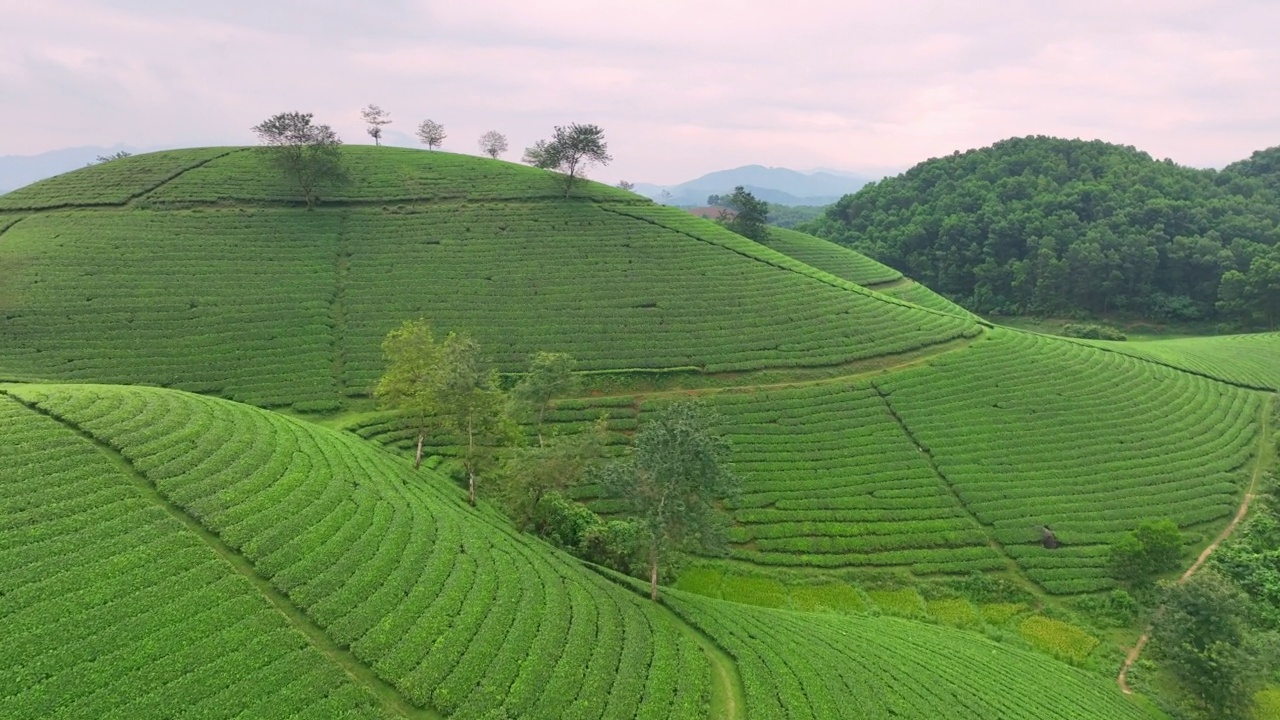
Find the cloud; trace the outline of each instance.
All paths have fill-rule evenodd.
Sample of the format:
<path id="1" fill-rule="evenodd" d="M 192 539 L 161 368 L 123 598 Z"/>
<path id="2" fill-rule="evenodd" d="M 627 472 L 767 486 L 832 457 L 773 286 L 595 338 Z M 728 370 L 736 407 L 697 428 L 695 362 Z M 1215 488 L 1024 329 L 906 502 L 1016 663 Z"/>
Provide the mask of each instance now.
<path id="1" fill-rule="evenodd" d="M 313 112 L 351 142 L 367 141 L 357 111 L 372 101 L 392 111 L 393 130 L 408 139 L 423 117 L 446 124 L 446 149 L 476 153 L 474 138 L 493 128 L 509 134 L 513 157 L 556 124 L 592 121 L 605 127 L 616 161 L 597 177 L 673 183 L 713 169 L 751 163 L 797 167 L 904 168 L 926 158 L 1026 134 L 1053 134 L 1121 142 L 1188 164 L 1217 167 L 1280 142 L 1280 100 L 1269 88 L 1280 71 L 1280 53 L 1271 35 L 1280 22 L 1280 4 L 1258 1 L 1142 0 L 1051 4 L 1029 0 L 959 3 L 937 0 L 907 0 L 899 3 L 737 0 L 621 2 L 617 0 L 397 0 L 379 3 L 227 0 L 195 4 L 139 0 L 66 0 L 55 4 L 0 0 L 8 31 L 0 53 L 0 95 L 23 111 L 0 115 L 0 154 L 28 154 L 71 145 L 251 143 L 248 127 L 275 111 L 299 109 Z"/>

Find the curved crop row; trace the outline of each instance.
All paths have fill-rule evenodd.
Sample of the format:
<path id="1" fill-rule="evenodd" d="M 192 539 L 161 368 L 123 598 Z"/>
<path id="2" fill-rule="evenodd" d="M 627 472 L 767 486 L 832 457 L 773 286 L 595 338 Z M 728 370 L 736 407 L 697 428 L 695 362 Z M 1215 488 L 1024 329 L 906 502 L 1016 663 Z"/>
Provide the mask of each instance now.
<path id="1" fill-rule="evenodd" d="M 892 374 L 876 382 L 909 429 L 931 455 L 962 501 L 1039 583 L 1052 592 L 1084 591 L 1107 587 L 1105 545 L 1146 519 L 1170 517 L 1183 527 L 1225 518 L 1235 510 L 1256 446 L 1261 397 L 1255 393 L 1123 355 L 1103 352 L 1077 343 L 1008 330 L 999 330 L 965 351 L 938 357 L 929 367 Z M 1049 526 L 1065 546 L 1054 551 L 1039 547 L 1042 526 Z"/>
<path id="2" fill-rule="evenodd" d="M 1148 359 L 1234 384 L 1257 388 L 1280 390 L 1280 332 L 1140 342 L 1110 342 L 1098 341 L 1091 344 L 1116 352 Z"/>
<path id="3" fill-rule="evenodd" d="M 347 436 L 226 401 L 171 391 L 101 386 L 16 386 L 10 391 L 114 446 L 167 497 L 247 557 L 261 573 L 330 635 L 414 703 L 468 718 L 494 713 L 523 718 L 687 718 L 702 714 L 710 671 L 702 651 L 656 608 L 491 516 L 465 507 L 457 490 L 432 472 L 413 473 L 405 463 Z"/>
<path id="4" fill-rule="evenodd" d="M 666 601 L 677 613 L 709 635 L 735 658 L 741 673 L 750 717 L 754 720 L 861 719 L 886 717 L 1027 720 L 1054 718 L 1060 720 L 1137 720 L 1146 714 L 1125 699 L 1108 680 L 1028 652 L 1001 646 L 977 634 L 895 618 L 813 614 L 760 608 L 691 596 L 668 590 Z"/>
<path id="5" fill-rule="evenodd" d="M 211 147 L 163 151 L 121 158 L 43 180 L 0 196 L 0 210 L 26 210 L 65 207 L 80 207 L 123 204 L 208 161 L 234 152 L 236 148 Z"/>
<path id="6" fill-rule="evenodd" d="M 159 385 L 220 395 L 263 406 L 298 404 L 299 409 L 332 409 L 342 393 L 367 394 L 383 366 L 379 345 L 386 332 L 408 318 L 424 316 L 440 331 L 461 330 L 474 334 L 501 370 L 516 371 L 538 350 L 570 352 L 588 370 L 687 368 L 714 371 L 827 366 L 917 349 L 978 332 L 974 322 L 898 303 L 694 219 L 696 230 L 725 233 L 706 242 L 655 223 L 672 220 L 666 213 L 645 221 L 587 202 L 438 203 L 403 213 L 392 210 L 205 209 L 182 211 L 57 212 L 30 218 L 8 230 L 0 247 L 0 285 L 7 293 L 0 331 L 0 369 L 30 377 Z"/>
<path id="7" fill-rule="evenodd" d="M 137 484 L 91 443 L 58 422 L 0 396 L 0 588 L 0 717 L 18 718 L 230 718 L 238 715 L 311 718 L 381 718 L 373 698 L 320 653 L 258 594 L 256 589 L 174 518 L 144 496 Z"/>
<path id="8" fill-rule="evenodd" d="M 902 274 L 898 271 L 841 245 L 797 231 L 778 227 L 769 227 L 769 238 L 765 243 L 768 247 L 821 270 L 859 285 L 865 286 L 886 283 L 902 279 Z"/>

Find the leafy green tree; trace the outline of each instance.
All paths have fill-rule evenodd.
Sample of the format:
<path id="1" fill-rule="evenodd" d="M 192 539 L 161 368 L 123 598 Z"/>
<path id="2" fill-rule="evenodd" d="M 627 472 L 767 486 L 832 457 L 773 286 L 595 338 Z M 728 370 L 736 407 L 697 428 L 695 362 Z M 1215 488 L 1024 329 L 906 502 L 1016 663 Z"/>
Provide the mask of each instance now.
<path id="1" fill-rule="evenodd" d="M 607 165 L 612 159 L 601 127 L 591 124 L 583 125 L 575 123 L 568 126 L 556 126 L 551 141 L 540 140 L 525 151 L 523 161 L 537 167 L 562 173 L 564 180 L 564 193 L 567 198 L 576 180 L 583 176 L 586 170 L 595 165 Z"/>
<path id="2" fill-rule="evenodd" d="M 1251 717 L 1254 694 L 1264 685 L 1275 660 L 1275 637 L 1249 626 L 1249 599 L 1236 585 L 1213 569 L 1204 569 L 1180 585 L 1175 584 L 1164 587 L 1164 601 L 1152 624 L 1153 648 L 1177 677 L 1194 711 L 1203 717 L 1218 720 L 1244 720 Z"/>
<path id="3" fill-rule="evenodd" d="M 477 478 L 483 465 L 495 458 L 494 450 L 514 441 L 518 433 L 509 415 L 510 400 L 499 384 L 497 372 L 483 366 L 478 343 L 466 335 L 451 332 L 440 346 L 438 369 L 435 375 L 435 391 L 439 421 L 445 429 L 465 439 L 462 461 L 468 477 L 468 501 L 473 507 L 476 503 Z"/>
<path id="4" fill-rule="evenodd" d="M 524 376 L 513 389 L 513 396 L 515 400 L 531 410 L 540 445 L 543 441 L 543 430 L 545 415 L 553 398 L 571 391 L 576 383 L 576 377 L 573 373 L 576 364 L 572 356 L 565 353 L 538 352 L 531 358 L 529 367 Z"/>
<path id="5" fill-rule="evenodd" d="M 314 124 L 312 113 L 287 112 L 275 115 L 252 128 L 264 145 L 262 149 L 272 160 L 296 185 L 309 209 L 313 209 L 320 198 L 319 193 L 326 185 L 340 184 L 346 178 L 340 147 L 342 142 L 329 126 Z"/>
<path id="6" fill-rule="evenodd" d="M 442 359 L 441 348 L 434 340 L 431 330 L 424 318 L 414 321 L 407 321 L 387 334 L 381 345 L 387 365 L 373 392 L 381 407 L 402 411 L 414 419 L 417 432 L 417 438 L 414 467 L 419 468 L 422 461 L 423 445 L 429 420 L 437 411 L 439 404 L 440 368 Z"/>
<path id="7" fill-rule="evenodd" d="M 767 242 L 769 238 L 768 223 L 769 206 L 766 202 L 759 200 L 742 186 L 737 186 L 729 196 L 712 196 L 709 201 L 714 199 L 727 210 L 721 211 L 718 221 L 726 228 L 738 234 L 758 242 Z"/>
<path id="8" fill-rule="evenodd" d="M 707 406 L 698 401 L 681 401 L 671 405 L 643 424 L 635 436 L 631 456 L 608 465 L 601 473 L 600 480 L 606 495 L 620 501 L 624 513 L 635 519 L 649 572 L 651 599 L 658 600 L 659 567 L 672 551 L 679 549 L 717 550 L 725 544 L 725 516 L 713 505 L 716 499 L 737 494 L 740 482 L 728 467 L 730 448 L 728 441 L 713 429 L 717 418 Z"/>
<path id="9" fill-rule="evenodd" d="M 1144 521 L 1132 532 L 1128 533 L 1110 547 L 1110 563 L 1114 577 L 1138 584 L 1146 583 L 1156 575 L 1176 569 L 1179 565 L 1183 539 L 1176 523 L 1169 518 L 1156 521 Z"/>
<path id="10" fill-rule="evenodd" d="M 1280 174 L 1276 170 L 1280 147 L 1219 171 L 1182 167 L 1128 147 L 1090 141 L 1025 136 L 923 162 L 899 176 L 873 183 L 831 205 L 821 218 L 797 228 L 849 246 L 891 266 L 978 313 L 1088 316 L 1107 313 L 1179 321 L 1224 319 L 1266 326 L 1280 311 L 1266 306 L 1265 299 L 1279 297 L 1266 264 L 1259 266 L 1253 281 L 1218 286 L 1231 270 L 1247 279 L 1256 257 L 1270 256 L 1280 242 Z"/>
<path id="11" fill-rule="evenodd" d="M 589 470 L 602 462 L 608 440 L 606 421 L 602 420 L 596 423 L 591 431 L 551 437 L 535 446 L 519 446 L 508 449 L 497 478 L 499 498 L 516 526 L 526 530 L 533 521 L 535 510 L 542 498 L 549 493 L 567 491 L 580 483 Z"/>

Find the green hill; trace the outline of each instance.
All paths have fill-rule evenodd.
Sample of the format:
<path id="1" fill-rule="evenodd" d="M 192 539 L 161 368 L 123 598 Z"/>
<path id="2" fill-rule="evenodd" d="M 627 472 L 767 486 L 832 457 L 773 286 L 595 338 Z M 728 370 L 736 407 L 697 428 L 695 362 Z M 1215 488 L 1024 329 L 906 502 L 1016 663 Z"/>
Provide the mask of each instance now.
<path id="1" fill-rule="evenodd" d="M 466 507 L 457 488 L 348 436 L 251 407 L 168 390 L 89 385 L 11 385 L 0 388 L 0 416 L 21 449 L 4 444 L 0 491 L 24 533 L 5 533 L 0 624 L 8 641 L 0 659 L 13 691 L 0 701 L 5 717 L 169 716 L 175 707 L 195 717 L 225 717 L 244 707 L 311 717 L 431 716 L 431 710 L 459 717 L 703 718 L 712 691 L 708 658 L 671 613 L 509 527 L 500 517 Z M 1022 708 L 1010 718 L 1049 712 L 1061 717 L 1138 718 L 1117 696 L 1113 684 L 1038 656 L 1036 674 L 1022 672 L 1032 656 L 962 632 L 895 620 L 772 614 L 673 592 L 670 606 L 729 650 L 741 665 L 746 717 L 929 717 L 954 693 L 966 697 L 960 717 L 981 717 L 992 708 Z M 946 679 L 931 691 L 899 681 L 923 671 Z M 121 684 L 136 671 L 142 685 Z"/>
<path id="2" fill-rule="evenodd" d="M 428 316 L 438 329 L 472 331 L 503 370 L 518 370 L 534 350 L 570 351 L 584 369 L 707 372 L 832 365 L 925 347 L 979 332 L 976 323 L 894 301 L 673 209 L 659 207 L 619 190 L 585 183 L 570 201 L 548 201 L 559 189 L 546 173 L 501 162 L 437 153 L 380 148 L 346 148 L 352 174 L 340 200 L 312 213 L 289 205 L 288 189 L 255 152 L 219 150 L 216 157 L 112 209 L 65 209 L 36 213 L 8 226 L 0 243 L 0 313 L 0 372 L 14 377 L 144 383 L 207 392 L 266 406 L 293 404 L 303 409 L 335 408 L 341 396 L 367 394 L 379 370 L 381 336 L 406 318 Z M 63 207 L 85 171 L 99 179 L 115 161 L 29 187 L 12 195 Z"/>
<path id="3" fill-rule="evenodd" d="M 1193 549 L 1218 534 L 1265 469 L 1280 350 L 1276 334 L 1147 343 L 1084 342 L 994 327 L 924 285 L 849 249 L 797 232 L 780 232 L 769 247 L 617 189 L 584 182 L 567 199 L 554 175 L 509 163 L 427 151 L 347 146 L 348 180 L 325 190 L 313 211 L 255 149 L 212 148 L 130 157 L 44 181 L 0 198 L 0 606 L 3 717 L 229 717 L 249 706 L 248 716 L 517 718 L 1142 717 L 1107 678 L 1130 636 L 1092 626 L 1090 604 L 1108 596 L 1107 546 L 1144 520 L 1173 518 Z M 438 331 L 470 331 L 499 370 L 517 374 L 536 350 L 571 352 L 590 381 L 579 394 L 554 400 L 548 432 L 577 433 L 604 416 L 619 454 L 648 414 L 688 395 L 705 399 L 721 416 L 744 488 L 722 503 L 730 520 L 728 557 L 691 559 L 721 599 L 791 607 L 781 612 L 671 591 L 661 606 L 632 592 L 629 581 L 583 563 L 516 529 L 484 500 L 473 510 L 444 472 L 420 471 L 381 447 L 407 444 L 406 420 L 364 401 L 383 366 L 378 344 L 389 329 L 421 315 Z M 1011 601 L 954 596 L 956 583 L 1004 581 L 1022 594 Z M 618 507 L 587 483 L 573 491 L 604 515 Z M 436 454 L 454 453 L 459 439 L 436 433 L 427 442 Z M 1069 653 L 1057 646 L 1059 631 L 1075 633 Z M 1046 525 L 1062 546 L 1042 546 Z"/>
<path id="4" fill-rule="evenodd" d="M 898 176 L 874 183 L 832 205 L 821 219 L 802 228 L 864 253 L 899 270 L 978 313 L 1006 315 L 1065 315 L 1121 313 L 1174 321 L 1221 320 L 1249 325 L 1276 312 L 1266 309 L 1266 290 L 1246 290 L 1243 303 L 1220 308 L 1218 301 L 1241 291 L 1223 277 L 1234 270 L 1247 275 L 1246 287 L 1265 288 L 1274 265 L 1250 270 L 1256 259 L 1277 258 L 1278 204 L 1274 148 L 1220 171 L 1182 167 L 1128 147 L 1101 142 L 1025 136 L 923 162 Z"/>
<path id="5" fill-rule="evenodd" d="M 64 552 L 81 552 L 85 565 L 104 565 L 96 574 L 62 576 L 92 606 L 110 597 L 113 611 L 136 594 L 164 592 L 170 572 L 188 572 L 180 565 L 145 566 L 150 554 L 172 552 L 188 563 L 215 561 L 199 541 L 154 507 L 161 502 L 212 532 L 323 633 L 394 689 L 402 701 L 471 719 L 501 710 L 511 717 L 687 718 L 698 715 L 708 692 L 708 664 L 701 651 L 659 607 L 587 570 L 490 514 L 472 512 L 449 482 L 429 472 L 415 475 L 408 465 L 349 436 L 225 401 L 162 390 L 87 385 L 65 386 L 19 385 L 4 390 L 59 423 L 4 399 L 8 419 L 25 432 L 60 433 L 100 467 L 108 462 L 74 431 L 85 432 L 117 454 L 159 498 L 140 499 L 136 484 L 116 473 L 97 479 L 100 489 L 82 496 L 55 491 L 24 499 L 21 488 L 47 485 L 71 464 L 62 454 L 40 453 L 4 473 L 5 495 L 31 506 L 23 538 L 32 541 L 66 527 L 44 521 L 45 515 L 69 514 L 71 520 L 100 517 L 105 541 L 112 530 L 141 549 L 84 543 L 94 536 L 70 537 Z M 6 594 L 3 602 L 32 602 L 31 614 L 68 624 L 61 634 L 0 653 L 18 681 L 27 666 L 61 663 L 68 655 L 114 651 L 109 639 L 130 631 L 129 619 L 147 605 L 102 615 L 101 624 L 84 628 L 60 614 L 76 607 L 50 591 L 60 586 L 49 582 L 43 592 Z M 333 671 L 275 618 L 285 649 L 253 646 L 249 661 L 266 664 L 282 653 L 302 671 L 324 678 Z M 196 633 L 251 620 L 198 614 L 198 598 L 165 597 L 169 612 L 192 613 L 179 627 Z M 138 506 L 133 513 L 159 515 L 167 535 L 133 529 L 122 495 Z M 6 556 L 5 587 L 15 587 L 40 577 L 19 558 Z M 136 651 L 123 653 L 126 664 L 178 650 L 181 634 L 152 650 L 141 636 Z M 65 560 L 35 541 L 25 554 L 54 567 Z M 280 687 L 264 683 L 254 699 L 272 703 Z M 194 651 L 193 665 L 217 665 L 222 656 Z M 12 630 L 28 627 L 21 616 L 3 615 Z M 249 594 L 242 583 L 225 583 L 233 597 Z M 90 695 L 94 686 L 71 685 L 62 692 Z M 83 631 L 86 647 L 66 648 L 64 644 Z M 359 707 L 360 694 L 349 690 L 347 704 Z M 168 614 L 149 621 L 161 626 L 174 620 Z M 267 613 L 260 597 L 248 609 Z M 184 701 L 176 695 L 163 698 L 167 704 Z M 345 686 L 331 677 L 334 693 Z M 213 568 L 235 577 L 224 564 Z"/>

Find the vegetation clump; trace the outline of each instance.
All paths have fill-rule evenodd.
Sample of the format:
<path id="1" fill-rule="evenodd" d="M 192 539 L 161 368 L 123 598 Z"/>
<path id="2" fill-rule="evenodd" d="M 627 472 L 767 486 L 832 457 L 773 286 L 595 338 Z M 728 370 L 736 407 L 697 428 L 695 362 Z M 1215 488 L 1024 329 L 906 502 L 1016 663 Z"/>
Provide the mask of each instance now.
<path id="1" fill-rule="evenodd" d="M 1279 312 L 1276 288 L 1280 192 L 1271 151 L 1220 171 L 1188 168 L 1157 160 L 1133 148 L 1092 141 L 1026 137 L 1000 141 L 993 146 L 928 160 L 899 176 L 868 185 L 831 206 L 822 218 L 801 228 L 867 253 L 979 313 L 1058 315 L 1123 313 L 1175 321 L 1218 320 L 1249 326 L 1273 327 Z"/>
<path id="2" fill-rule="evenodd" d="M 345 175 L 340 148 L 342 141 L 328 125 L 313 123 L 311 113 L 289 112 L 275 115 L 252 128 L 264 145 L 263 150 L 284 174 L 293 181 L 309 209 L 314 208 L 324 188 L 341 182 Z"/>
<path id="3" fill-rule="evenodd" d="M 1179 565 L 1183 542 L 1182 536 L 1176 523 L 1171 519 L 1166 518 L 1156 521 L 1145 521 L 1139 524 L 1135 530 L 1124 535 L 1109 547 L 1109 561 L 1112 572 L 1117 579 L 1137 585 L 1148 583 L 1157 575 L 1176 569 Z"/>
<path id="4" fill-rule="evenodd" d="M 1088 324 L 1068 323 L 1062 329 L 1061 334 L 1066 337 L 1101 340 L 1118 341 L 1127 341 L 1127 336 L 1115 327 L 1104 324 Z"/>

